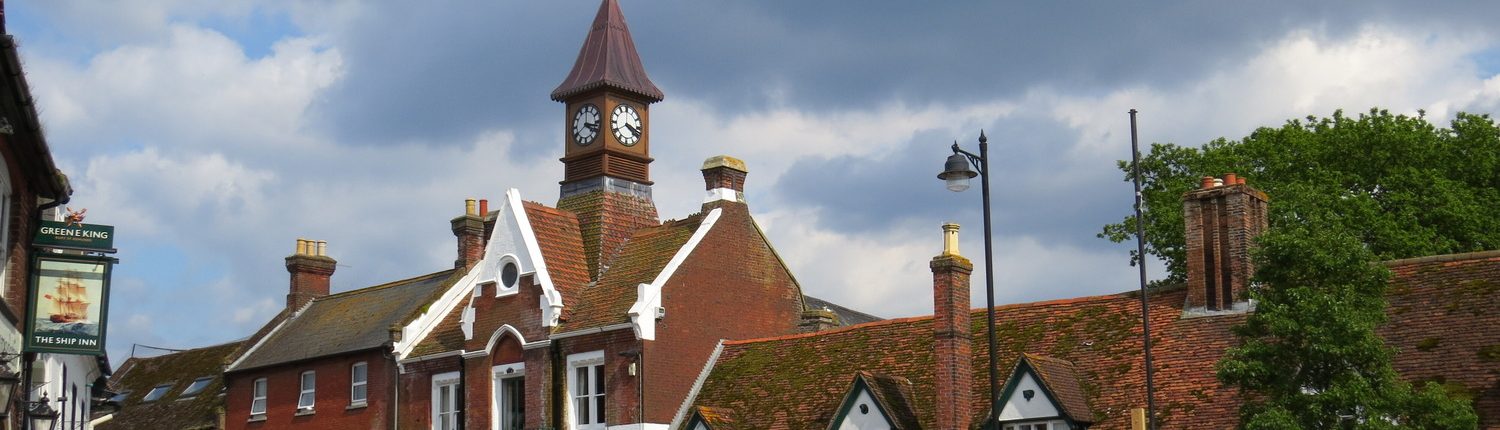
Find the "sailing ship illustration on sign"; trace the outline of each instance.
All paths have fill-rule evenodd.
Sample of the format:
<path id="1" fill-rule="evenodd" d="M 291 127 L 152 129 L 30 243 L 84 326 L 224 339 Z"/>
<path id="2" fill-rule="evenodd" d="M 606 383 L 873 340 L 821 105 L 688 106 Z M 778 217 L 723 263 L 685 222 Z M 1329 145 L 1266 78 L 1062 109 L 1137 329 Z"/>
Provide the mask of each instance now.
<path id="1" fill-rule="evenodd" d="M 56 278 L 55 292 L 43 295 L 52 304 L 49 321 L 56 323 L 90 322 L 89 310 L 88 289 L 79 273 L 75 271 L 67 271 L 64 275 Z"/>

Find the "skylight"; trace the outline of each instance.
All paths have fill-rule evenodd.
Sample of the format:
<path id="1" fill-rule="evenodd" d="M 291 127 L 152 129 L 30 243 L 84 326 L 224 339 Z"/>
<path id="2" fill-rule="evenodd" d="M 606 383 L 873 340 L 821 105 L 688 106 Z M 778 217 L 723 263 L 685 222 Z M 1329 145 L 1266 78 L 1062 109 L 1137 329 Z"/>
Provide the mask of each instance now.
<path id="1" fill-rule="evenodd" d="M 155 387 L 150 390 L 143 399 L 144 402 L 148 402 L 155 401 L 163 397 L 172 386 L 172 384 L 163 384 Z"/>
<path id="2" fill-rule="evenodd" d="M 109 399 L 108 402 L 119 403 L 124 402 L 129 396 L 133 392 L 130 390 L 124 390 Z"/>
<path id="3" fill-rule="evenodd" d="M 210 383 L 215 378 L 212 376 L 206 376 L 195 379 L 183 392 L 179 397 L 191 397 L 203 391 Z"/>

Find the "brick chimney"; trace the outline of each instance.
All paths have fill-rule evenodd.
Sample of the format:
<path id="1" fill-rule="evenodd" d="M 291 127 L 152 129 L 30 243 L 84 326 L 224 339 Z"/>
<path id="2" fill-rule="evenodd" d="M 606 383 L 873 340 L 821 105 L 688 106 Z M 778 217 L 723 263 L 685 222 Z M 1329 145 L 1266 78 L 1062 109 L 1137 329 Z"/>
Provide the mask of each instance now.
<path id="1" fill-rule="evenodd" d="M 289 292 L 287 296 L 287 308 L 289 312 L 295 312 L 314 299 L 328 295 L 330 290 L 330 279 L 335 270 L 336 260 L 326 256 L 326 242 L 298 238 L 295 254 L 285 258 L 286 267 L 290 275 Z"/>
<path id="2" fill-rule="evenodd" d="M 454 263 L 454 268 L 467 268 L 482 259 L 486 240 L 485 234 L 486 228 L 484 217 L 488 211 L 488 200 L 481 201 L 483 208 L 476 208 L 476 199 L 465 199 L 465 214 L 451 220 L 451 229 L 457 240 L 457 257 Z"/>
<path id="3" fill-rule="evenodd" d="M 720 155 L 706 159 L 701 168 L 707 194 L 702 207 L 705 211 L 724 202 L 744 203 L 744 185 L 748 170 L 742 160 L 725 155 Z"/>
<path id="4" fill-rule="evenodd" d="M 933 324 L 936 398 L 936 428 L 947 429 L 966 429 L 970 427 L 972 387 L 972 335 L 970 321 L 970 275 L 974 265 L 958 253 L 958 224 L 948 223 L 942 226 L 944 242 L 942 253 L 931 260 L 930 265 L 933 275 L 934 311 Z"/>
<path id="5" fill-rule="evenodd" d="M 817 309 L 807 309 L 802 312 L 798 330 L 803 333 L 808 333 L 826 330 L 838 327 L 840 324 L 840 320 L 836 313 L 829 309 L 825 308 L 819 308 Z"/>
<path id="6" fill-rule="evenodd" d="M 1188 299 L 1185 312 L 1247 310 L 1248 288 L 1253 269 L 1249 251 L 1254 239 L 1267 228 L 1267 195 L 1247 185 L 1244 179 L 1230 173 L 1223 178 L 1203 177 L 1199 188 L 1183 195 L 1187 264 Z"/>

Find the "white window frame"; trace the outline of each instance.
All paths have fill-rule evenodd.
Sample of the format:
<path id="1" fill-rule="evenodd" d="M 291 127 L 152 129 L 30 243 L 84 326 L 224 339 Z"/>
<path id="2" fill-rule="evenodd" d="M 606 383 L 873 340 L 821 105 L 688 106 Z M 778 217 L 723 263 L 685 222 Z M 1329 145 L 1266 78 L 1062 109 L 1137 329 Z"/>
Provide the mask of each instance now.
<path id="1" fill-rule="evenodd" d="M 353 364 L 350 369 L 351 382 L 350 387 L 350 400 L 351 406 L 367 405 L 368 397 L 368 363 L 362 361 Z M 360 396 L 356 396 L 362 388 L 364 392 Z M 364 378 L 360 377 L 360 370 L 363 370 Z"/>
<path id="2" fill-rule="evenodd" d="M 316 371 L 309 370 L 302 372 L 299 376 L 299 394 L 297 408 L 298 412 L 310 411 L 314 410 L 316 399 Z M 311 387 L 307 385 L 311 381 Z M 304 397 L 307 401 L 304 405 Z"/>
<path id="3" fill-rule="evenodd" d="M 430 401 L 431 417 L 430 427 L 434 430 L 456 430 L 462 428 L 462 424 L 458 422 L 459 416 L 458 412 L 464 407 L 458 403 L 460 396 L 460 381 L 459 372 L 455 371 L 433 375 L 431 379 L 432 389 Z M 440 392 L 445 389 L 451 390 L 451 398 L 453 402 L 453 409 L 449 411 L 440 410 Z M 443 414 L 452 417 L 453 426 L 449 428 L 438 427 Z"/>
<path id="4" fill-rule="evenodd" d="M 525 274 L 522 269 L 519 259 L 514 254 L 504 254 L 498 261 L 495 267 L 494 278 L 495 291 L 494 296 L 501 297 L 516 294 L 519 290 L 521 279 Z M 507 263 L 516 265 L 517 274 L 515 283 L 510 285 L 505 284 L 503 277 L 504 269 Z"/>
<path id="5" fill-rule="evenodd" d="M 183 400 L 195 398 L 197 395 L 202 393 L 213 380 L 214 376 L 207 376 L 194 379 L 183 391 L 179 396 L 178 400 Z M 197 392 L 192 391 L 195 386 L 199 387 Z"/>
<path id="6" fill-rule="evenodd" d="M 607 417 L 604 410 L 597 407 L 599 402 L 598 398 L 604 398 L 607 391 L 607 381 L 605 381 L 605 392 L 581 394 L 575 392 L 578 386 L 577 373 L 579 369 L 587 368 L 588 376 L 603 381 L 603 366 L 605 362 L 605 357 L 602 350 L 573 354 L 568 355 L 566 396 L 570 429 L 575 430 L 606 430 Z M 594 406 L 590 408 L 593 416 L 588 418 L 590 422 L 585 425 L 583 417 L 579 417 L 575 402 L 585 397 Z M 590 387 L 598 385 L 591 379 Z"/>
<path id="7" fill-rule="evenodd" d="M 520 378 L 524 378 L 525 370 L 524 362 L 514 363 L 492 366 L 492 394 L 491 405 L 492 411 L 491 416 L 492 420 L 491 429 L 500 429 L 506 417 L 501 416 L 505 412 L 502 408 L 502 381 L 507 379 Z M 519 400 L 524 402 L 524 398 Z"/>
<path id="8" fill-rule="evenodd" d="M 267 398 L 267 378 L 256 378 L 252 384 L 252 402 L 250 410 L 252 418 L 253 417 L 266 415 Z"/>
<path id="9" fill-rule="evenodd" d="M 1003 425 L 1003 430 L 1036 430 L 1038 426 L 1045 425 L 1045 430 L 1066 430 L 1068 427 L 1066 422 L 1057 420 L 1041 420 L 1037 421 L 1015 422 Z"/>

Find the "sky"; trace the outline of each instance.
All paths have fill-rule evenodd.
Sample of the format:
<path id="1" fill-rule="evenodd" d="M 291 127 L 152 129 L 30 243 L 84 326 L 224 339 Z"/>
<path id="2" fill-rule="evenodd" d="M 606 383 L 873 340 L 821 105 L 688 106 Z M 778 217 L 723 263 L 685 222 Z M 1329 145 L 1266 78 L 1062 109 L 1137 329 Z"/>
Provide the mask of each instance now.
<path id="1" fill-rule="evenodd" d="M 974 152 L 981 129 L 990 141 L 997 302 L 1002 304 L 1115 293 L 1139 288 L 1127 244 L 1096 238 L 1102 226 L 1131 214 L 1132 190 L 1115 161 L 1130 157 L 1128 109 L 1139 109 L 1140 141 L 1196 146 L 1218 137 L 1234 139 L 1290 119 L 1380 108 L 1414 115 L 1419 109 L 1443 125 L 1457 112 L 1493 114 L 1500 106 L 1500 3 L 1339 2 L 921 2 L 869 0 L 861 2 L 620 0 L 646 70 L 667 98 L 651 107 L 654 197 L 663 220 L 695 213 L 704 197 L 698 166 L 720 153 L 744 159 L 750 170 L 745 192 L 752 212 L 807 293 L 887 318 L 931 314 L 929 259 L 940 251 L 942 223 L 960 222 L 963 253 L 977 263 L 973 304 L 983 306 L 983 244 L 979 188 L 952 194 L 935 178 L 955 141 Z M 502 199 L 507 188 L 518 188 L 524 199 L 555 205 L 562 171 L 564 107 L 547 96 L 568 73 L 599 4 L 598 0 L 377 2 L 339 1 L 98 1 L 9 2 L 7 31 L 16 38 L 53 155 L 74 186 L 71 208 L 88 208 L 88 222 L 114 225 L 121 263 L 114 272 L 107 349 L 119 363 L 135 344 L 172 348 L 205 346 L 246 337 L 284 306 L 288 280 L 283 261 L 299 237 L 329 241 L 328 254 L 339 261 L 332 283 L 336 293 L 450 268 L 457 251 L 448 220 L 462 214 L 464 198 Z"/>

